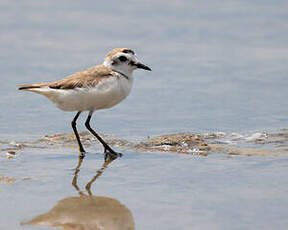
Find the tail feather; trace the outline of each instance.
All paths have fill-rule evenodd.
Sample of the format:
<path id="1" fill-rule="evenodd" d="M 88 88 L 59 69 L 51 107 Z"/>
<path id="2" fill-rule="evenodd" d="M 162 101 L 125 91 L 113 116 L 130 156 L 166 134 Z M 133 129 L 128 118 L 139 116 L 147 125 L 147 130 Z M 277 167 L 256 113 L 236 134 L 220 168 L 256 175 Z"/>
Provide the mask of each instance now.
<path id="1" fill-rule="evenodd" d="M 26 90 L 38 88 L 45 87 L 43 86 L 48 86 L 48 83 L 41 83 L 37 84 L 23 85 L 18 85 L 18 90 Z"/>

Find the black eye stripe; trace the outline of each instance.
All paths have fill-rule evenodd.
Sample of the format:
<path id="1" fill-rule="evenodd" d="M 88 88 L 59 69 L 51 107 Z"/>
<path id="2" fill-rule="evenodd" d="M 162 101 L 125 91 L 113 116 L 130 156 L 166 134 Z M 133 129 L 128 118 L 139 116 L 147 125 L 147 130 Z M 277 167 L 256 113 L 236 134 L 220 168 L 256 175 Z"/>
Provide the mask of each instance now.
<path id="1" fill-rule="evenodd" d="M 122 62 L 123 62 L 127 61 L 127 57 L 123 56 L 120 56 L 118 59 Z"/>

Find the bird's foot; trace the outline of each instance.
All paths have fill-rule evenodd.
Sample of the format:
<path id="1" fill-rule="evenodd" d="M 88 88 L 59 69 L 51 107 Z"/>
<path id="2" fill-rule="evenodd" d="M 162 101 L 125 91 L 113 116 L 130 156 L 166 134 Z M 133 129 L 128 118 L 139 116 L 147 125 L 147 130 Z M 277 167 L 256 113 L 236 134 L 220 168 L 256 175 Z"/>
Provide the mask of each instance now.
<path id="1" fill-rule="evenodd" d="M 119 153 L 113 153 L 107 152 L 106 154 L 105 152 L 104 160 L 105 158 L 105 162 L 110 161 L 112 161 L 118 158 L 118 157 L 122 157 L 123 154 Z"/>
<path id="2" fill-rule="evenodd" d="M 86 152 L 83 150 L 84 151 L 79 151 L 79 158 L 83 159 L 85 156 Z"/>
<path id="3" fill-rule="evenodd" d="M 116 158 L 121 157 L 124 155 L 121 153 L 116 152 L 110 148 L 105 147 L 104 149 L 105 157 L 105 161 L 111 160 L 115 160 Z"/>

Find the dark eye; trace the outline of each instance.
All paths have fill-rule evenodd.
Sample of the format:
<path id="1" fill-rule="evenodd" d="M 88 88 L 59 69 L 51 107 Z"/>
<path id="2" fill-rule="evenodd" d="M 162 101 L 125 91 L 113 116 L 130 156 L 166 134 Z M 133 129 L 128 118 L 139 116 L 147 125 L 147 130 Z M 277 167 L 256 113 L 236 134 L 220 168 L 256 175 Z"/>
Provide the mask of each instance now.
<path id="1" fill-rule="evenodd" d="M 122 63 L 123 62 L 127 61 L 127 58 L 124 56 L 120 56 L 119 59 Z"/>

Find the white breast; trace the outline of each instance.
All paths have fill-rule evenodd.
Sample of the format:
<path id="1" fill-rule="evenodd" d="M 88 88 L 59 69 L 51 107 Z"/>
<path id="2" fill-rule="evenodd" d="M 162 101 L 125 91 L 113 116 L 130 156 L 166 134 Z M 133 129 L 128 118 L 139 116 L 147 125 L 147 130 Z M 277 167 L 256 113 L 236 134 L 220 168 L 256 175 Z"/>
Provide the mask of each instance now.
<path id="1" fill-rule="evenodd" d="M 67 89 L 52 89 L 48 87 L 45 87 L 33 90 L 35 92 L 41 94 L 45 96 L 55 103 L 56 103 L 57 107 L 65 111 L 92 111 L 96 110 L 109 108 L 119 103 L 128 96 L 131 90 L 133 82 L 132 76 L 127 79 L 125 77 L 118 75 L 120 76 L 114 76 L 101 81 L 94 87 L 83 88 Z"/>

